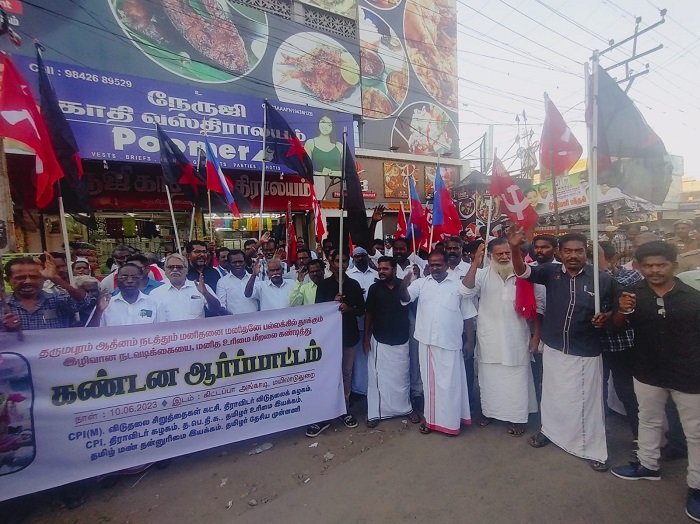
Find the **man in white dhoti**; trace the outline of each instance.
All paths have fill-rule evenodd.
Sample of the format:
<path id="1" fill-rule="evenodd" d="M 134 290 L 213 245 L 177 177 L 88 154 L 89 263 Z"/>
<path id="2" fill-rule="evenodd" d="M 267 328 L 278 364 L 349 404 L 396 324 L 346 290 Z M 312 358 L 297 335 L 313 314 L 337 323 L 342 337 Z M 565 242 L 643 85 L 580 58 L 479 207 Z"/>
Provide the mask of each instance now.
<path id="1" fill-rule="evenodd" d="M 547 263 L 532 267 L 523 262 L 520 246 L 525 236 L 522 231 L 511 228 L 508 232 L 514 269 L 518 277 L 545 286 L 547 307 L 544 315 L 541 336 L 544 345 L 543 362 L 543 380 L 541 410 L 542 429 L 528 441 L 535 448 L 543 447 L 551 441 L 569 453 L 588 460 L 595 471 L 607 471 L 607 450 L 604 419 L 602 379 L 602 346 L 599 328 L 603 327 L 611 313 L 595 313 L 593 271 L 592 265 L 586 264 L 586 237 L 578 233 L 565 234 L 559 238 L 559 252 L 562 264 Z M 600 302 L 602 311 L 611 311 L 615 284 L 609 274 L 600 273 Z"/>
<path id="2" fill-rule="evenodd" d="M 530 363 L 530 353 L 537 350 L 539 342 L 539 325 L 538 314 L 542 315 L 543 293 L 536 297 L 533 285 L 524 281 L 518 282 L 513 270 L 510 246 L 507 238 L 498 238 L 489 243 L 490 266 L 485 269 L 478 269 L 482 265 L 485 249 L 483 243 L 477 250 L 473 263 L 463 279 L 461 289 L 464 296 L 470 299 L 479 298 L 479 321 L 477 325 L 477 359 L 482 417 L 476 424 L 481 427 L 489 426 L 494 419 L 509 422 L 508 434 L 518 437 L 523 435 L 529 414 L 537 411 L 537 402 Z M 535 336 L 531 337 L 527 320 L 535 321 Z"/>
<path id="3" fill-rule="evenodd" d="M 381 256 L 377 262 L 378 279 L 369 288 L 366 301 L 366 310 L 364 321 L 363 349 L 367 359 L 368 386 L 367 391 L 367 427 L 372 428 L 377 426 L 379 420 L 399 416 L 407 416 L 411 422 L 416 424 L 420 422 L 420 415 L 412 409 L 410 398 L 409 306 L 401 303 L 399 291 L 402 280 L 396 278 L 396 258 Z"/>
<path id="4" fill-rule="evenodd" d="M 460 282 L 447 276 L 447 255 L 443 252 L 433 251 L 428 258 L 429 276 L 413 281 L 413 273 L 406 274 L 400 287 L 401 302 L 405 304 L 418 300 L 416 318 L 415 337 L 419 343 L 419 358 L 425 398 L 424 411 L 425 422 L 420 426 L 420 431 L 425 434 L 435 430 L 451 435 L 459 435 L 461 423 L 467 424 L 471 423 L 466 376 L 464 372 L 462 352 L 463 346 L 462 333 L 465 319 L 471 319 L 476 316 L 476 311 L 471 301 L 461 296 L 459 288 Z"/>

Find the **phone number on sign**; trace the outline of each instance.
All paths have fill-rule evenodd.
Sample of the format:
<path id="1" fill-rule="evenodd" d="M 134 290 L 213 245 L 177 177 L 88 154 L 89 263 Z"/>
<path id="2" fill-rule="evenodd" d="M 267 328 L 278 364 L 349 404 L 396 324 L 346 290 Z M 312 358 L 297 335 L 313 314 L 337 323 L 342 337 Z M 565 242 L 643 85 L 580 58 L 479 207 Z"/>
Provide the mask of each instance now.
<path id="1" fill-rule="evenodd" d="M 91 82 L 101 83 L 114 86 L 132 88 L 132 83 L 130 80 L 95 74 L 76 71 L 68 69 L 63 69 L 64 77 Z"/>

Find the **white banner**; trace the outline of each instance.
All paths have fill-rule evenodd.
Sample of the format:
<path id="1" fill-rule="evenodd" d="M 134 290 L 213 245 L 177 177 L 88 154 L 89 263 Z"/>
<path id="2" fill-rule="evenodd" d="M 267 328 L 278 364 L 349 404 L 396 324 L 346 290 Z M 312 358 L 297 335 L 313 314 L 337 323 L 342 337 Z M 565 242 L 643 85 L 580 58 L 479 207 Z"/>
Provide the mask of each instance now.
<path id="1" fill-rule="evenodd" d="M 24 332 L 21 342 L 14 333 L 0 333 L 0 501 L 106 473 L 334 418 L 345 412 L 341 367 L 341 315 L 335 302 L 310 306 L 201 320 L 109 328 L 81 328 Z"/>

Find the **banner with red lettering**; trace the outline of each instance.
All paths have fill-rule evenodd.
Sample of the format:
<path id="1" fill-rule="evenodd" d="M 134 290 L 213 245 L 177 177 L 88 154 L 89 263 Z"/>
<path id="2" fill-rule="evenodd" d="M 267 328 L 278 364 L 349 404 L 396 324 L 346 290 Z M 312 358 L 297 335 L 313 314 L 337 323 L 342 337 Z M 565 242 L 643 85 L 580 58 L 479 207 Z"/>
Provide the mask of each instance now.
<path id="1" fill-rule="evenodd" d="M 0 501 L 107 473 L 334 418 L 345 412 L 341 367 L 341 315 L 334 303 L 322 304 L 218 318 L 123 327 L 25 331 L 20 341 L 15 333 L 0 333 Z"/>

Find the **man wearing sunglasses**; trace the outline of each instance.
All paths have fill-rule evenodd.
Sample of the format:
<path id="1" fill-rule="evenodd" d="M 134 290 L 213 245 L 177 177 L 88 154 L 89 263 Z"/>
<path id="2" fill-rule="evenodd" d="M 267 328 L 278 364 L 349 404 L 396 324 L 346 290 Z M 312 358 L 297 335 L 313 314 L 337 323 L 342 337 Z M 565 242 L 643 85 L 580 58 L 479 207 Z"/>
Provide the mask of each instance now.
<path id="1" fill-rule="evenodd" d="M 165 273 L 167 277 L 166 283 L 153 291 L 150 296 L 158 302 L 158 307 L 162 316 L 162 321 L 171 321 L 196 319 L 205 317 L 205 310 L 212 316 L 216 315 L 220 307 L 220 303 L 214 292 L 204 281 L 204 277 L 201 273 L 196 283 L 187 279 L 187 261 L 182 255 L 172 254 L 165 258 Z"/>
<path id="2" fill-rule="evenodd" d="M 700 293 L 673 276 L 676 268 L 677 248 L 660 240 L 641 245 L 635 254 L 636 264 L 645 280 L 629 287 L 619 298 L 619 309 L 614 316 L 614 322 L 617 327 L 631 326 L 635 331 L 634 389 L 639 403 L 639 462 L 612 469 L 613 475 L 626 480 L 659 480 L 661 447 L 664 431 L 663 422 L 666 402 L 670 395 L 678 410 L 688 446 L 688 465 L 687 480 L 689 488 L 686 509 L 688 517 L 700 523 Z"/>

